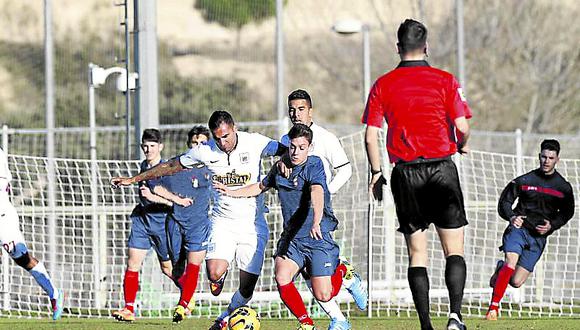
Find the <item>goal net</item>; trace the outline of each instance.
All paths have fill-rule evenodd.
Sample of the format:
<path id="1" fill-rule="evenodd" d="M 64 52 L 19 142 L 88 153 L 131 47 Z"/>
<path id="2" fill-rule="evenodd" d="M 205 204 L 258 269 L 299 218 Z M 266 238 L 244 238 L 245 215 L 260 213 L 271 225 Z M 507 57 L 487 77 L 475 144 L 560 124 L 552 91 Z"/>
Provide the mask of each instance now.
<path id="1" fill-rule="evenodd" d="M 65 317 L 106 317 L 123 306 L 122 282 L 127 260 L 126 244 L 130 228 L 129 214 L 138 201 L 136 187 L 112 190 L 109 185 L 110 177 L 134 175 L 138 170 L 138 161 L 98 161 L 94 166 L 88 160 L 56 159 L 51 162 L 46 158 L 10 155 L 8 160 L 14 179 L 12 183 L 12 200 L 19 213 L 21 227 L 32 255 L 45 262 L 57 286 L 66 292 Z M 382 203 L 369 202 L 367 191 L 368 166 L 364 149 L 364 133 L 360 132 L 340 138 L 353 166 L 352 178 L 333 200 L 334 210 L 341 223 L 334 236 L 341 248 L 341 254 L 347 257 L 370 284 L 370 316 L 410 316 L 415 313 L 406 278 L 407 256 L 402 235 L 396 232 L 397 224 L 389 186 L 385 187 L 385 199 Z M 519 168 L 529 171 L 537 166 L 537 158 L 474 151 L 456 159 L 464 192 L 469 223 L 466 232 L 466 259 L 468 274 L 464 303 L 466 315 L 484 315 L 491 293 L 488 283 L 496 261 L 501 255 L 498 249 L 502 233 L 507 223 L 498 217 L 496 207 L 500 191 L 516 175 Z M 503 311 L 511 316 L 580 316 L 580 225 L 577 209 L 575 216 L 567 225 L 550 237 L 544 254 L 535 272 L 521 289 L 508 289 Z M 1 260 L 0 311 L 3 316 L 33 317 L 47 316 L 49 312 L 48 299 L 29 274 L 15 265 L 4 252 Z M 267 203 L 270 209 L 267 218 L 271 233 L 263 269 L 251 305 L 264 317 L 288 317 L 288 311 L 277 294 L 272 256 L 282 229 L 281 211 L 274 193 L 268 193 Z M 144 263 L 140 277 L 140 289 L 135 303 L 138 317 L 169 317 L 178 299 L 179 292 L 172 282 L 162 275 L 155 255 L 151 250 Z M 218 298 L 210 295 L 205 271 L 201 270 L 195 301 L 194 317 L 214 317 L 224 309 L 238 286 L 238 273 L 234 265 L 226 281 L 224 291 Z M 431 309 L 435 315 L 447 314 L 447 293 L 444 281 L 444 259 L 436 235 L 431 231 L 428 269 L 431 285 Z M 577 190 L 580 182 L 580 160 L 561 160 L 558 169 Z M 313 316 L 322 316 L 321 312 L 300 278 L 298 287 Z M 347 293 L 341 292 L 338 299 L 348 315 L 360 315 Z M 266 159 L 264 169 L 271 167 L 271 161 Z M 53 180 L 49 178 L 50 168 L 54 168 Z"/>

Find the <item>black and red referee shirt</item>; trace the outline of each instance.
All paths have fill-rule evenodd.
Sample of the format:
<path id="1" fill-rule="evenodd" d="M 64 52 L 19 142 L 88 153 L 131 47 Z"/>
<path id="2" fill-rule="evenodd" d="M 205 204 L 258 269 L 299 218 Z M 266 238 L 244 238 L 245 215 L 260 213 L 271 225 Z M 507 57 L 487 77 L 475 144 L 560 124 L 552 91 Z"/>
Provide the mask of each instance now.
<path id="1" fill-rule="evenodd" d="M 455 119 L 461 117 L 471 118 L 471 111 L 462 93 L 461 87 L 453 75 L 445 71 L 431 67 L 426 61 L 402 61 L 397 68 L 385 74 L 378 79 L 371 89 L 361 122 L 370 126 L 382 127 L 383 117 L 386 121 L 388 126 L 387 141 L 387 149 L 391 163 L 402 161 L 411 161 L 422 157 L 427 159 L 447 157 L 457 152 L 454 124 Z"/>

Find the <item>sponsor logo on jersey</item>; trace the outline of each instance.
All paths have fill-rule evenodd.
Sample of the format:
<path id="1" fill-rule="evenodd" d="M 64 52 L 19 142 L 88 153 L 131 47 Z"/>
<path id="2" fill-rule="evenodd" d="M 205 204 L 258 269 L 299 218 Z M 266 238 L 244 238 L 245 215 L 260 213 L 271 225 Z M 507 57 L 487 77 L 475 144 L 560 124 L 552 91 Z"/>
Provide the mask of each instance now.
<path id="1" fill-rule="evenodd" d="M 247 152 L 243 152 L 245 153 L 240 153 L 240 162 L 243 164 L 247 164 L 249 161 L 249 153 Z"/>
<path id="2" fill-rule="evenodd" d="M 251 174 L 247 173 L 248 174 L 239 174 L 234 171 L 236 170 L 232 170 L 232 172 L 229 172 L 223 175 L 217 175 L 217 174 L 212 176 L 212 180 L 215 181 L 219 182 L 227 186 L 241 186 L 245 185 L 249 182 L 251 178 Z"/>
<path id="3" fill-rule="evenodd" d="M 538 186 L 522 185 L 521 188 L 522 191 L 534 191 L 545 194 L 560 198 L 561 198 L 565 197 L 563 193 L 557 190 L 550 188 L 542 187 Z"/>
<path id="4" fill-rule="evenodd" d="M 325 263 L 324 266 L 325 268 L 330 267 L 333 265 L 329 262 Z"/>

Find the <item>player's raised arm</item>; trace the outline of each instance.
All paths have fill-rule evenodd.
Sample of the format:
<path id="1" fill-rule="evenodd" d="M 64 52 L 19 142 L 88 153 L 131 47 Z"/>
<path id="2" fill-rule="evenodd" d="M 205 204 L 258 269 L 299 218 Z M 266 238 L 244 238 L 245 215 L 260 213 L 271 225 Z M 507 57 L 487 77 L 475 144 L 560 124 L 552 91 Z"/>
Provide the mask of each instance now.
<path id="1" fill-rule="evenodd" d="M 149 169 L 134 176 L 130 177 L 116 177 L 112 178 L 110 182 L 113 187 L 123 186 L 127 186 L 141 181 L 154 179 L 163 176 L 171 175 L 177 173 L 185 168 L 176 157 L 166 162 L 161 163 Z"/>

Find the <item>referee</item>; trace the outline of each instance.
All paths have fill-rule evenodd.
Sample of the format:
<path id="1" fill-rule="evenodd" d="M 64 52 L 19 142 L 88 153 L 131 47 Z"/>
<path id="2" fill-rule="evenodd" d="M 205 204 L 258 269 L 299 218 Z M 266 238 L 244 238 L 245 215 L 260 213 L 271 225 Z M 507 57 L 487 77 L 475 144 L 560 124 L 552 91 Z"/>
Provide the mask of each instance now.
<path id="1" fill-rule="evenodd" d="M 446 259 L 445 280 L 449 293 L 450 311 L 447 329 L 466 329 L 460 313 L 466 277 L 466 265 L 464 259 L 464 227 L 467 223 L 462 193 L 456 168 L 450 157 L 457 152 L 468 153 L 467 141 L 469 136 L 469 126 L 467 121 L 472 115 L 458 83 L 452 74 L 432 67 L 425 60 L 427 53 L 427 28 L 418 21 L 407 19 L 400 26 L 397 33 L 398 39 L 397 46 L 401 61 L 397 68 L 380 77 L 371 88 L 362 121 L 366 126 L 366 149 L 372 176 L 368 189 L 375 192 L 382 179 L 378 141 L 378 135 L 384 117 L 388 125 L 387 146 L 390 162 L 395 164 L 391 177 L 391 187 L 395 203 L 400 232 L 404 233 L 409 257 L 408 280 L 422 329 L 432 329 L 429 313 L 429 282 L 427 272 L 427 255 L 428 238 L 426 230 L 431 223 L 435 224 Z"/>

